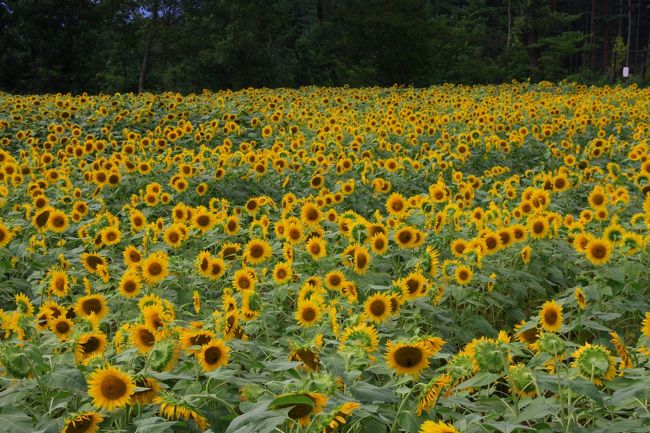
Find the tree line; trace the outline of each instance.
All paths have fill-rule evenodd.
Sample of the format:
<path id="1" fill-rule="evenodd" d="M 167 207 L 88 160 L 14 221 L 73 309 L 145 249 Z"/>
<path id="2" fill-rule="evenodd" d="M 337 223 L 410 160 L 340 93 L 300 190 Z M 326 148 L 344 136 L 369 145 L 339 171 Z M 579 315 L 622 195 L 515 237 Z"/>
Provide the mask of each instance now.
<path id="1" fill-rule="evenodd" d="M 402 84 L 420 86 L 449 82 L 475 84 L 529 79 L 554 81 L 568 79 L 599 84 L 621 80 L 623 67 L 630 67 L 631 80 L 642 83 L 650 82 L 650 0 L 142 0 L 0 0 L 0 89 L 12 92 L 117 92 L 174 90 L 188 93 L 210 89 L 254 87 L 292 87 L 305 85 L 354 86 Z"/>

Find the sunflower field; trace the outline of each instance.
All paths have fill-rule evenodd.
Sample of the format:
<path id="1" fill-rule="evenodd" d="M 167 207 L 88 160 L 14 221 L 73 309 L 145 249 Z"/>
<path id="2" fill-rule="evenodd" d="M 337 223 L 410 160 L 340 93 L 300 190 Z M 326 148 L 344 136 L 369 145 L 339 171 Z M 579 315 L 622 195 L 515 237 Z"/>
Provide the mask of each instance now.
<path id="1" fill-rule="evenodd" d="M 194 94 L 0 95 L 0 432 L 80 433 L 107 432 L 320 433 L 649 432 L 650 424 L 650 88 L 514 83 L 496 86 L 441 86 L 437 87 L 252 89 Z"/>

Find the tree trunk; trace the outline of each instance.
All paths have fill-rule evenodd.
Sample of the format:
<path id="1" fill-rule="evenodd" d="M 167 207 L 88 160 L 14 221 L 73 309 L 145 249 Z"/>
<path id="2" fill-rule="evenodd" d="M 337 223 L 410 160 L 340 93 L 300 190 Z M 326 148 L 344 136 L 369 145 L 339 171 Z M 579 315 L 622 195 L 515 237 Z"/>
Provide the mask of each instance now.
<path id="1" fill-rule="evenodd" d="M 604 22 L 604 26 L 603 33 L 604 31 L 603 49 L 604 53 L 603 54 L 603 65 L 602 69 L 607 70 L 609 63 L 609 42 L 610 34 L 609 36 L 610 29 L 610 25 L 609 16 L 610 12 L 609 5 L 609 0 L 604 0 L 603 5 L 603 16 L 606 18 Z"/>
<path id="2" fill-rule="evenodd" d="M 509 50 L 511 44 L 512 28 L 512 9 L 511 0 L 508 0 L 507 15 L 508 13 L 508 26 L 507 41 L 506 50 Z"/>
<path id="3" fill-rule="evenodd" d="M 628 23 L 627 44 L 626 63 L 625 65 L 629 67 L 630 61 L 631 36 L 632 30 L 632 0 L 628 0 Z"/>
<path id="4" fill-rule="evenodd" d="M 149 62 L 151 47 L 155 25 L 158 17 L 159 0 L 154 0 L 152 10 L 152 16 L 150 20 L 149 27 L 145 41 L 143 60 L 141 68 L 140 73 L 138 88 L 138 92 L 142 93 L 144 90 L 145 79 L 149 68 Z"/>
<path id="5" fill-rule="evenodd" d="M 540 50 L 538 46 L 536 46 L 538 40 L 537 29 L 537 18 L 538 0 L 528 0 L 524 9 L 524 35 L 526 46 L 526 50 L 528 57 L 528 61 L 532 76 L 535 79 L 539 78 L 540 72 Z"/>
<path id="6" fill-rule="evenodd" d="M 323 1 L 321 0 L 317 0 L 316 3 L 316 9 L 317 17 L 319 22 L 322 23 L 324 18 L 323 3 Z"/>

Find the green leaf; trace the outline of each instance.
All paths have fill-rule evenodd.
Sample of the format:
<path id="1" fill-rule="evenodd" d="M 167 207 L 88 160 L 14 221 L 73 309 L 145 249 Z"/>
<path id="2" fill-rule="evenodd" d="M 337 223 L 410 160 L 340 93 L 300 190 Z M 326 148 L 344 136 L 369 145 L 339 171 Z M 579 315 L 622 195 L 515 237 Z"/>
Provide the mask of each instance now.
<path id="1" fill-rule="evenodd" d="M 394 391 L 387 388 L 379 387 L 373 385 L 365 382 L 358 382 L 348 388 L 352 395 L 363 402 L 397 402 L 399 400 Z"/>
<path id="2" fill-rule="evenodd" d="M 232 421 L 224 433 L 271 433 L 275 428 L 286 420 L 289 409 L 279 410 L 268 410 L 270 401 L 264 401 L 257 404 L 252 410 L 237 417 Z"/>
<path id="3" fill-rule="evenodd" d="M 134 423 L 137 427 L 135 433 L 161 433 L 168 432 L 177 423 L 172 421 L 168 421 L 163 418 L 148 415 L 142 418 L 138 418 L 134 419 Z"/>
<path id="4" fill-rule="evenodd" d="M 289 396 L 280 397 L 275 399 L 271 402 L 271 406 L 275 408 L 282 408 L 299 405 L 307 405 L 310 407 L 314 407 L 314 401 L 310 398 L 306 396 L 301 395 L 297 395 L 293 396 L 291 395 Z"/>
<path id="5" fill-rule="evenodd" d="M 469 388 L 479 388 L 491 384 L 500 377 L 500 375 L 487 372 L 480 372 L 473 377 L 463 382 L 454 388 L 460 389 Z"/>
<path id="6" fill-rule="evenodd" d="M 29 433 L 34 431 L 34 425 L 31 417 L 22 412 L 11 409 L 11 411 L 7 411 L 0 415 L 0 433 Z"/>

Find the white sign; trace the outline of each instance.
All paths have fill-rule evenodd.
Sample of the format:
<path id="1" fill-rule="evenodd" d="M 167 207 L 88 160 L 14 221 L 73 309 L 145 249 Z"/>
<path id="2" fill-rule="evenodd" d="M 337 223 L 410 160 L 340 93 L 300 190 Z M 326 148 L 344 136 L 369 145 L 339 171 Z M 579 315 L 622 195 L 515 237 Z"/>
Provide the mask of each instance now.
<path id="1" fill-rule="evenodd" d="M 623 77 L 627 78 L 628 76 L 629 78 L 629 67 L 625 66 L 624 68 L 623 66 Z"/>

